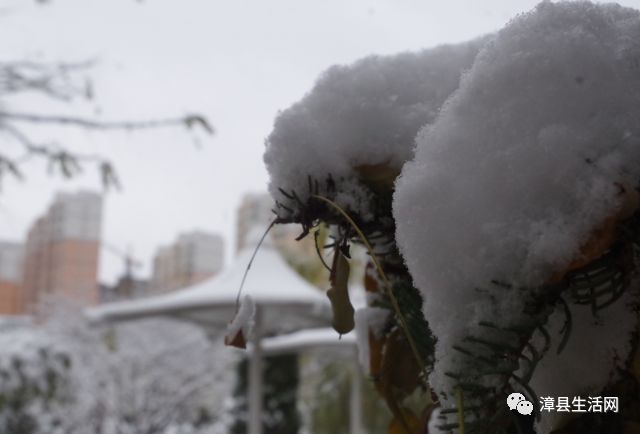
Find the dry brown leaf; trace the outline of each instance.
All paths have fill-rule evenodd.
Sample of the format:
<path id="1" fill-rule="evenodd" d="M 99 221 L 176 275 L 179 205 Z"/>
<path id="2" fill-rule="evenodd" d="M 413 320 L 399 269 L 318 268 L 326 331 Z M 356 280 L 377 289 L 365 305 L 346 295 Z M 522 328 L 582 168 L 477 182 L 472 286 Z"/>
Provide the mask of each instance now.
<path id="1" fill-rule="evenodd" d="M 246 341 L 243 332 L 241 328 L 235 335 L 229 336 L 231 335 L 225 335 L 224 342 L 226 346 L 230 346 L 242 349 L 246 349 Z"/>

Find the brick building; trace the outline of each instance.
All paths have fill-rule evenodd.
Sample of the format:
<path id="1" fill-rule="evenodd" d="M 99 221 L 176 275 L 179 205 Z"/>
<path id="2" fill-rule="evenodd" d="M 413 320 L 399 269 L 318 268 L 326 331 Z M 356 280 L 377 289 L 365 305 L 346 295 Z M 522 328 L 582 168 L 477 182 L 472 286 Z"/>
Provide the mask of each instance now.
<path id="1" fill-rule="evenodd" d="M 0 242 L 0 315 L 16 315 L 22 313 L 22 278 L 23 248 L 22 244 L 7 242 Z"/>
<path id="2" fill-rule="evenodd" d="M 98 302 L 98 267 L 101 227 L 102 201 L 101 195 L 91 192 L 82 191 L 75 193 L 62 193 L 58 194 L 46 214 L 37 220 L 29 230 L 24 251 L 23 292 L 23 309 L 27 310 L 37 302 L 42 296 L 47 294 L 65 297 L 82 305 L 92 305 Z"/>

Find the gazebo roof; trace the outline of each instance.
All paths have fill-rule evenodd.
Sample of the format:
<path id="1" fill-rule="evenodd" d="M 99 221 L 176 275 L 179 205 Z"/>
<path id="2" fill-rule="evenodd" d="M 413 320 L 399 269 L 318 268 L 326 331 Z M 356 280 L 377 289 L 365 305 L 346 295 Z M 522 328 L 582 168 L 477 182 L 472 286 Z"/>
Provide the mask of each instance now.
<path id="1" fill-rule="evenodd" d="M 262 346 L 264 353 L 269 355 L 285 353 L 294 353 L 309 350 L 315 350 L 324 351 L 328 349 L 355 350 L 356 346 L 356 340 L 355 331 L 340 336 L 333 328 L 327 327 L 323 328 L 313 328 L 263 339 Z"/>
<path id="2" fill-rule="evenodd" d="M 270 242 L 265 242 L 258 252 L 249 271 L 241 295 L 250 295 L 262 315 L 266 334 L 280 333 L 306 327 L 327 325 L 329 321 L 328 301 L 324 294 L 301 277 L 285 261 L 280 254 Z M 211 327 L 224 327 L 234 316 L 236 309 L 236 302 L 241 281 L 256 245 L 243 249 L 229 268 L 221 274 L 203 282 L 171 293 L 142 299 L 105 304 L 88 310 L 87 315 L 94 321 L 117 321 L 163 315 L 190 320 Z"/>

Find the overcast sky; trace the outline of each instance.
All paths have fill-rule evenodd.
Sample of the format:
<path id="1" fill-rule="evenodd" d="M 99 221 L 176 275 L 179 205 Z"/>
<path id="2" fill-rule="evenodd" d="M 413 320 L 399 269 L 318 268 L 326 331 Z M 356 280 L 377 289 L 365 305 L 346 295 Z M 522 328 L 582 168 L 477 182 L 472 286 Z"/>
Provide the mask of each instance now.
<path id="1" fill-rule="evenodd" d="M 185 130 L 173 129 L 139 133 L 92 133 L 64 128 L 33 130 L 33 138 L 51 139 L 87 153 L 101 152 L 114 161 L 124 184 L 124 191 L 106 196 L 102 238 L 119 247 L 132 247 L 134 254 L 148 265 L 139 274 L 149 274 L 148 264 L 157 246 L 171 242 L 179 232 L 200 229 L 224 234 L 231 253 L 236 209 L 244 192 L 266 191 L 267 175 L 262 160 L 264 138 L 269 134 L 276 113 L 302 97 L 310 89 L 319 73 L 333 64 L 348 63 L 370 54 L 388 54 L 466 40 L 501 28 L 512 17 L 533 7 L 537 0 L 379 0 L 228 0 L 54 0 L 47 6 L 37 6 L 26 0 L 0 0 L 0 59 L 99 60 L 91 75 L 95 83 L 96 100 L 92 103 L 78 103 L 69 107 L 54 106 L 34 97 L 18 100 L 3 108 L 44 113 L 56 110 L 108 120 L 154 118 L 196 112 L 206 115 L 218 132 L 198 150 Z M 48 177 L 42 164 L 27 165 L 28 177 L 24 182 L 6 182 L 0 195 L 0 239 L 22 241 L 31 222 L 46 209 L 56 191 L 83 188 L 100 189 L 98 178 L 92 171 L 70 183 Z M 100 275 L 104 281 L 112 281 L 122 270 L 122 261 L 103 250 Z M 628 0 L 620 3 L 640 9 L 640 0 Z"/>

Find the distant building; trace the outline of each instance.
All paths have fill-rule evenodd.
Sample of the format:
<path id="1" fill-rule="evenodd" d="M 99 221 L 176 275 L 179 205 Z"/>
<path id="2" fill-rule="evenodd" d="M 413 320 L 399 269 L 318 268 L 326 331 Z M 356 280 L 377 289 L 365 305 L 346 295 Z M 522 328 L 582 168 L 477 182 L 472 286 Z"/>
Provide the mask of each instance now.
<path id="1" fill-rule="evenodd" d="M 0 315 L 16 315 L 22 313 L 22 275 L 24 248 L 22 244 L 7 242 L 0 242 Z"/>
<path id="2" fill-rule="evenodd" d="M 205 280 L 217 274 L 222 270 L 224 262 L 224 241 L 220 235 L 199 231 L 180 234 L 174 243 L 168 246 L 163 246 L 158 249 L 153 262 L 153 272 L 150 284 L 150 291 L 155 293 L 167 292 L 188 286 Z"/>
<path id="3" fill-rule="evenodd" d="M 25 246 L 23 280 L 23 308 L 28 309 L 36 303 L 43 296 L 49 294 L 63 297 L 83 305 L 92 305 L 97 303 L 99 297 L 98 290 L 98 264 L 101 233 L 102 207 L 102 196 L 92 192 L 81 191 L 76 193 L 58 193 L 45 215 L 39 218 L 30 228 Z"/>

